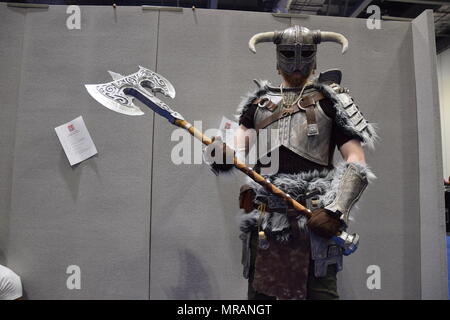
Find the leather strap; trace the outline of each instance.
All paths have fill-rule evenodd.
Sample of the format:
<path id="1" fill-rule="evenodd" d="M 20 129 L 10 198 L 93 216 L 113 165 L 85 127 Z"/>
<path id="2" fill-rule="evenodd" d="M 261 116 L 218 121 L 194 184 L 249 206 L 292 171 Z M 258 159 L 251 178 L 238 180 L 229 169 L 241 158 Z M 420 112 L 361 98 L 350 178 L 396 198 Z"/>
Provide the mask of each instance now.
<path id="1" fill-rule="evenodd" d="M 310 106 L 306 108 L 306 113 L 307 121 L 308 125 L 317 123 L 316 120 L 314 109 L 314 107 L 312 106 Z"/>
<path id="2" fill-rule="evenodd" d="M 308 106 L 315 105 L 316 102 L 321 100 L 325 98 L 325 97 L 320 91 L 316 91 L 311 94 L 302 98 L 300 101 L 300 104 L 302 108 L 306 108 Z"/>
<path id="3" fill-rule="evenodd" d="M 321 100 L 325 98 L 321 92 L 317 91 L 302 98 L 299 103 L 286 109 L 278 111 L 274 113 L 270 116 L 261 121 L 256 127 L 255 129 L 258 130 L 266 127 L 272 123 L 278 121 L 278 120 L 296 113 L 304 109 L 307 113 L 307 120 L 308 118 L 308 109 L 311 109 L 312 112 L 314 112 L 314 108 L 309 107 L 314 107 L 316 102 Z M 311 121 L 314 119 L 314 125 L 315 123 L 315 114 L 312 116 L 310 113 Z M 272 105 L 274 104 L 269 100 Z M 309 125 L 309 120 L 308 123 Z"/>
<path id="4" fill-rule="evenodd" d="M 318 127 L 316 119 L 315 109 L 315 105 L 311 105 L 307 107 L 306 108 L 307 128 L 307 135 L 310 136 L 318 135 L 319 133 Z"/>
<path id="5" fill-rule="evenodd" d="M 243 193 L 249 190 L 253 190 L 253 187 L 249 184 L 243 184 L 240 188 L 240 192 L 238 193 Z"/>
<path id="6" fill-rule="evenodd" d="M 253 210 L 254 204 L 255 192 L 252 186 L 248 184 L 245 184 L 240 187 L 239 200 L 239 208 L 242 209 L 247 213 L 251 212 Z"/>
<path id="7" fill-rule="evenodd" d="M 264 99 L 258 99 L 256 102 L 257 105 L 258 103 L 258 106 L 266 108 L 272 112 L 277 108 L 277 105 L 275 104 L 270 100 L 266 98 L 262 98 Z"/>

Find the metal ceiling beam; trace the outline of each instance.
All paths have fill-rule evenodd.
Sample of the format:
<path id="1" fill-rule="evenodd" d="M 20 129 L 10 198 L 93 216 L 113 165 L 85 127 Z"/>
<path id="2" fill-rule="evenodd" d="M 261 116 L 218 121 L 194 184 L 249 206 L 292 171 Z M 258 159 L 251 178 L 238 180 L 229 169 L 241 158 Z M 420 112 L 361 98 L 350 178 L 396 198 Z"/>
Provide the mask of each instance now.
<path id="1" fill-rule="evenodd" d="M 444 37 L 437 35 L 438 37 L 436 43 L 436 48 L 437 54 L 438 54 L 450 48 L 450 37 Z"/>
<path id="2" fill-rule="evenodd" d="M 208 0 L 208 8 L 213 9 L 217 9 L 218 7 L 218 0 Z"/>
<path id="3" fill-rule="evenodd" d="M 382 15 L 382 20 L 386 20 L 401 21 L 410 21 L 414 20 L 413 18 L 399 17 L 392 16 L 386 15 Z"/>
<path id="4" fill-rule="evenodd" d="M 347 16 L 346 15 L 348 8 L 349 0 L 345 0 L 345 4 L 343 10 L 343 16 Z"/>
<path id="5" fill-rule="evenodd" d="M 367 6 L 369 6 L 373 0 L 363 0 L 359 6 L 350 14 L 350 17 L 358 17 L 361 12 L 367 8 Z"/>
<path id="6" fill-rule="evenodd" d="M 300 13 L 317 14 L 317 13 L 320 9 L 324 8 L 326 0 L 289 0 L 286 5 L 286 8 L 289 13 Z M 333 6 L 328 10 L 334 9 L 332 8 L 335 7 L 336 9 L 340 8 L 337 6 Z"/>
<path id="7" fill-rule="evenodd" d="M 394 2 L 407 3 L 416 4 L 433 5 L 450 5 L 450 1 L 439 1 L 415 0 L 385 0 L 382 2 Z"/>

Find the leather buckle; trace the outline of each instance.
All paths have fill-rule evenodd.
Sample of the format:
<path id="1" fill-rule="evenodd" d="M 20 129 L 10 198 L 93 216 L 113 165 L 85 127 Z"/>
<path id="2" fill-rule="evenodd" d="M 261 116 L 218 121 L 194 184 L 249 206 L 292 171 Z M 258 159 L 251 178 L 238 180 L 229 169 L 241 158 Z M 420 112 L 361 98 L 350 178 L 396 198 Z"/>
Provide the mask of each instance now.
<path id="1" fill-rule="evenodd" d="M 302 98 L 299 102 L 300 105 L 304 108 L 306 108 L 310 106 L 315 105 L 315 101 L 313 97 L 310 95 Z"/>
<path id="2" fill-rule="evenodd" d="M 284 110 L 283 109 L 282 116 L 284 117 L 289 116 L 293 113 L 293 109 L 292 108 L 288 108 Z"/>
<path id="3" fill-rule="evenodd" d="M 316 124 L 308 124 L 307 127 L 307 135 L 310 136 L 314 136 L 319 134 L 318 125 Z"/>

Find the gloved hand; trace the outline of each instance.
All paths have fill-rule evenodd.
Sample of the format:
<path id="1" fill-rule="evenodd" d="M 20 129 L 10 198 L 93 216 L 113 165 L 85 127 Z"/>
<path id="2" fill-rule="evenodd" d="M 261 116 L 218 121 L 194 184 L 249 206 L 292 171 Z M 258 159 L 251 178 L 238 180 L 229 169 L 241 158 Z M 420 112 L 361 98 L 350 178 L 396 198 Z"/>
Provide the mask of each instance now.
<path id="1" fill-rule="evenodd" d="M 312 216 L 308 219 L 307 224 L 308 228 L 315 233 L 320 236 L 326 239 L 329 239 L 334 236 L 340 231 L 341 227 L 341 221 L 338 215 L 331 211 L 324 208 L 319 208 L 312 211 Z"/>
<path id="2" fill-rule="evenodd" d="M 216 173 L 225 172 L 231 170 L 234 166 L 233 158 L 235 154 L 235 151 L 227 146 L 222 140 L 221 136 L 217 136 L 212 138 L 213 142 L 206 147 L 203 152 L 203 157 L 206 163 L 209 164 Z"/>

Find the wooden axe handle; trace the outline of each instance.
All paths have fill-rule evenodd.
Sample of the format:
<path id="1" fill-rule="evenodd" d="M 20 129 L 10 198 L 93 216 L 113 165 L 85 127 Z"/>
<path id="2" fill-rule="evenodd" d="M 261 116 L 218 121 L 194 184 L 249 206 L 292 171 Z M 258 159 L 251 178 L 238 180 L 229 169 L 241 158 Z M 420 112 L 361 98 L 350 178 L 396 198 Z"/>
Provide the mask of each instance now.
<path id="1" fill-rule="evenodd" d="M 241 171 L 263 187 L 270 192 L 277 196 L 281 198 L 295 209 L 303 214 L 308 218 L 312 217 L 311 216 L 311 211 L 305 207 L 285 193 L 280 189 L 271 183 L 262 176 L 241 162 L 235 157 L 233 159 L 235 167 Z M 189 131 L 190 134 L 204 143 L 202 144 L 208 145 L 212 143 L 212 140 L 185 120 L 177 119 L 174 124 Z"/>

